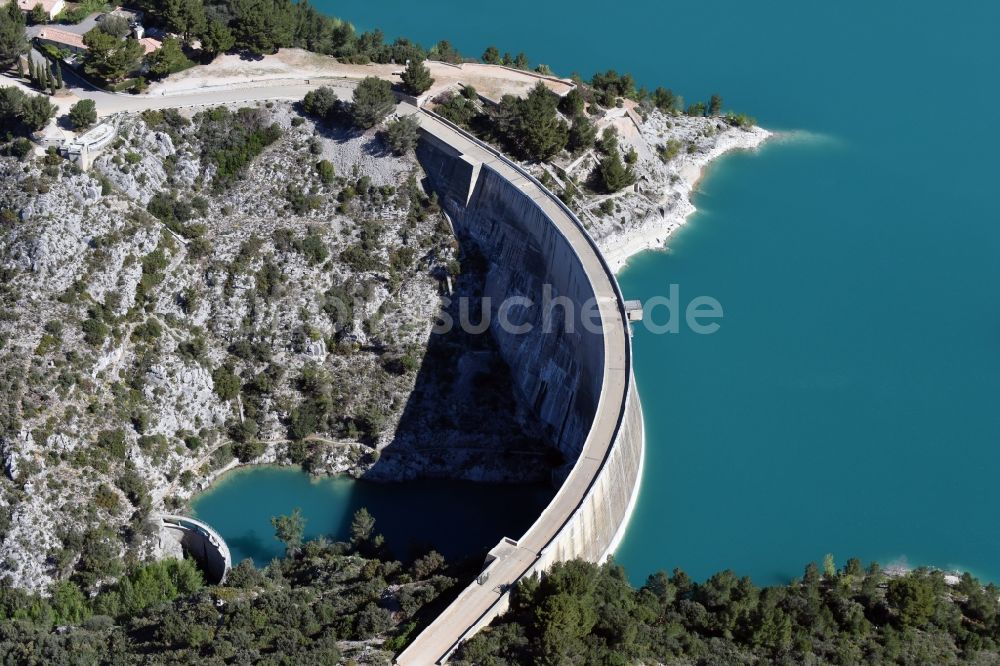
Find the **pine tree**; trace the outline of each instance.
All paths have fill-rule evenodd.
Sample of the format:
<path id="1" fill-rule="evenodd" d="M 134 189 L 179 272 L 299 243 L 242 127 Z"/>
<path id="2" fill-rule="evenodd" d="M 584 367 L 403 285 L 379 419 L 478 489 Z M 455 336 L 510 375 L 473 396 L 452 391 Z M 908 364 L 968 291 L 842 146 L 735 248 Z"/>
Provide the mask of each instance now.
<path id="1" fill-rule="evenodd" d="M 482 57 L 482 62 L 489 64 L 501 64 L 502 62 L 498 49 L 494 46 L 489 46 L 485 51 Z"/>
<path id="2" fill-rule="evenodd" d="M 721 96 L 717 94 L 712 94 L 710 100 L 707 115 L 712 116 L 720 116 L 722 109 L 722 100 Z"/>
<path id="3" fill-rule="evenodd" d="M 634 182 L 635 178 L 632 168 L 626 168 L 622 161 L 618 148 L 614 146 L 608 151 L 606 156 L 599 162 L 598 171 L 600 184 L 606 192 L 613 193 L 618 191 Z"/>
<path id="4" fill-rule="evenodd" d="M 515 140 L 521 147 L 526 157 L 533 160 L 546 160 L 561 151 L 567 145 L 569 128 L 556 111 L 559 98 L 546 87 L 542 82 L 538 82 L 525 98 L 517 103 L 517 136 Z"/>
<path id="5" fill-rule="evenodd" d="M 11 0 L 6 7 L 0 8 L 0 72 L 14 65 L 16 59 L 28 50 L 28 44 L 24 32 L 25 22 L 17 2 Z"/>
<path id="6" fill-rule="evenodd" d="M 275 516 L 271 518 L 271 523 L 275 530 L 275 537 L 286 545 L 286 552 L 293 554 L 297 552 L 302 543 L 305 524 L 305 518 L 302 517 L 300 508 L 295 508 L 291 514 L 287 516 Z"/>
<path id="7" fill-rule="evenodd" d="M 559 108 L 561 112 L 571 117 L 584 112 L 585 108 L 585 100 L 579 87 L 574 87 L 559 101 Z"/>
<path id="8" fill-rule="evenodd" d="M 574 154 L 582 152 L 593 147 L 596 136 L 596 128 L 590 120 L 582 113 L 578 113 L 574 117 L 568 136 L 567 148 Z"/>
<path id="9" fill-rule="evenodd" d="M 396 102 L 389 82 L 375 77 L 367 77 L 361 81 L 355 89 L 353 99 L 352 116 L 355 124 L 362 129 L 368 129 L 380 123 L 393 109 Z"/>
<path id="10" fill-rule="evenodd" d="M 402 81 L 407 92 L 414 96 L 418 96 L 425 92 L 433 85 L 434 81 L 430 74 L 429 70 L 423 63 L 416 59 L 411 59 L 405 70 L 401 76 Z"/>

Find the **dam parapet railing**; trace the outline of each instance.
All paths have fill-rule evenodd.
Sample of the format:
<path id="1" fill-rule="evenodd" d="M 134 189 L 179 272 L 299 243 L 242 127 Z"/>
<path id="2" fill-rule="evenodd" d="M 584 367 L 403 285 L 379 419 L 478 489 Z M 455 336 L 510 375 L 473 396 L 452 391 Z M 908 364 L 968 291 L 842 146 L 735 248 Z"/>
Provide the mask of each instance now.
<path id="1" fill-rule="evenodd" d="M 455 225 L 478 242 L 491 265 L 486 290 L 521 294 L 532 293 L 544 282 L 580 304 L 592 297 L 598 304 L 602 324 L 597 332 L 560 332 L 556 335 L 511 337 L 492 329 L 522 397 L 539 412 L 553 439 L 573 465 L 550 504 L 520 539 L 504 539 L 490 554 L 482 574 L 396 658 L 400 664 L 444 663 L 458 646 L 508 608 L 510 588 L 521 578 L 543 572 L 556 562 L 577 558 L 600 562 L 617 546 L 634 505 L 642 472 L 644 439 L 641 409 L 634 387 L 628 311 L 613 272 L 592 238 L 570 209 L 521 166 L 432 111 L 418 110 L 423 137 L 417 154 Z"/>

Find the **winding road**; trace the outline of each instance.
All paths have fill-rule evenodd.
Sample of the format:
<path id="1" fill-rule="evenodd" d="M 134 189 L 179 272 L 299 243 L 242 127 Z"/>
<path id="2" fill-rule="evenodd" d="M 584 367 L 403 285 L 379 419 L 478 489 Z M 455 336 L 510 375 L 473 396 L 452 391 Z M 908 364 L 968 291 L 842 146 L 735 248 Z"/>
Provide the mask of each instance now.
<path id="1" fill-rule="evenodd" d="M 111 93 L 94 87 L 68 68 L 64 72 L 66 89 L 77 98 L 94 100 L 97 106 L 98 115 L 103 117 L 120 112 L 138 112 L 155 109 L 200 107 L 231 103 L 277 100 L 299 100 L 309 91 L 324 85 L 335 88 L 340 96 L 348 98 L 352 95 L 356 81 L 340 77 L 309 79 L 275 79 L 258 82 L 249 81 L 239 86 L 228 85 L 212 86 L 170 94 L 150 95 L 137 95 L 122 93 Z"/>

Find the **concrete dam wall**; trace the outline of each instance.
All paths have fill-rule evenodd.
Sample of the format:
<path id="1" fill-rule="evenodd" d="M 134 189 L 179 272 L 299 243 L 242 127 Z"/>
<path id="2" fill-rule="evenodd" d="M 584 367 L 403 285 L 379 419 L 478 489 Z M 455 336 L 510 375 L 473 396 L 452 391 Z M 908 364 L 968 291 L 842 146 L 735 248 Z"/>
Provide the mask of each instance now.
<path id="1" fill-rule="evenodd" d="M 594 300 L 594 293 L 570 244 L 546 218 L 543 210 L 490 166 L 482 166 L 454 179 L 438 180 L 445 208 L 451 216 L 458 233 L 472 239 L 489 262 L 485 296 L 490 299 L 491 331 L 506 362 L 511 368 L 516 391 L 544 423 L 548 440 L 560 449 L 570 463 L 577 459 L 596 411 L 603 381 L 604 353 L 603 335 L 585 330 L 583 305 Z M 471 197 L 467 204 L 449 191 L 450 183 L 462 184 L 462 176 L 475 176 Z M 428 141 L 420 152 L 425 168 L 441 161 Z M 501 306 L 512 296 L 531 300 L 533 306 L 516 303 L 500 313 Z M 530 332 L 517 335 L 509 330 L 529 326 Z M 554 306 L 546 310 L 544 303 L 546 292 Z M 460 160 L 456 168 L 445 171 L 461 171 L 467 164 Z M 510 326 L 500 325 L 503 318 Z"/>
<path id="2" fill-rule="evenodd" d="M 491 552 L 482 575 L 471 585 L 397 658 L 400 664 L 444 663 L 457 646 L 504 611 L 509 604 L 508 590 L 519 579 L 571 558 L 601 561 L 617 547 L 634 505 L 642 470 L 644 439 L 641 409 L 632 376 L 631 344 L 624 301 L 609 265 L 575 216 L 539 183 L 515 164 L 446 121 L 427 112 L 418 112 L 422 133 L 417 155 L 459 235 L 474 242 L 488 261 L 485 296 L 490 296 L 491 331 L 511 372 L 516 391 L 539 416 L 550 440 L 566 457 L 565 479 L 548 507 L 520 539 L 506 538 Z M 555 307 L 545 307 L 546 300 L 561 299 Z M 527 323 L 531 332 L 512 332 Z M 511 306 L 510 297 L 529 299 L 520 301 Z"/>

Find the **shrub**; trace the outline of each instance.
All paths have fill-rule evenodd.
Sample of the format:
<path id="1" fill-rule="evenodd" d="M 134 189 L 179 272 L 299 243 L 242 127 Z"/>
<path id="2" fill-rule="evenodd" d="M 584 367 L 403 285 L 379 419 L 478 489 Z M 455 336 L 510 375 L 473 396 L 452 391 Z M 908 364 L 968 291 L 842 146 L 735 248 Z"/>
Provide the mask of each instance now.
<path id="1" fill-rule="evenodd" d="M 19 159 L 24 159 L 30 152 L 33 145 L 30 140 L 22 137 L 18 137 L 10 144 L 9 149 L 10 155 Z"/>
<path id="2" fill-rule="evenodd" d="M 160 337 L 162 333 L 162 327 L 158 320 L 151 317 L 144 323 L 133 330 L 132 336 L 134 340 L 148 342 Z"/>
<path id="3" fill-rule="evenodd" d="M 266 448 L 264 443 L 258 440 L 250 439 L 244 442 L 239 442 L 233 446 L 233 451 L 237 458 L 243 463 L 248 463 L 262 455 Z M 249 419 L 243 423 L 253 423 Z"/>
<path id="4" fill-rule="evenodd" d="M 336 111 L 339 105 L 339 100 L 332 87 L 323 86 L 308 92 L 302 100 L 302 107 L 305 112 L 314 116 L 325 119 L 329 119 Z"/>
<path id="5" fill-rule="evenodd" d="M 124 430 L 120 429 L 114 430 L 102 430 L 98 435 L 97 446 L 107 451 L 114 459 L 125 459 L 127 452 Z"/>
<path id="6" fill-rule="evenodd" d="M 308 195 L 302 191 L 301 187 L 289 184 L 286 188 L 285 197 L 293 211 L 299 215 L 305 214 L 309 211 L 318 209 L 321 205 L 322 201 L 321 197 L 314 195 Z"/>
<path id="7" fill-rule="evenodd" d="M 386 140 L 394 154 L 401 156 L 413 149 L 417 142 L 419 122 L 414 116 L 405 116 L 389 124 L 385 133 Z"/>
<path id="8" fill-rule="evenodd" d="M 217 191 L 225 189 L 240 175 L 251 161 L 282 136 L 282 131 L 279 125 L 270 121 L 270 116 L 265 110 L 256 108 L 241 108 L 234 114 L 224 107 L 217 107 L 196 115 L 202 159 L 215 164 L 217 170 L 212 185 Z"/>
<path id="9" fill-rule="evenodd" d="M 663 162 L 668 162 L 678 155 L 683 144 L 679 139 L 668 139 L 666 143 L 662 144 L 657 147 L 657 153 Z"/>
<path id="10" fill-rule="evenodd" d="M 450 92 L 447 92 L 436 97 L 434 101 L 436 105 L 434 110 L 441 116 L 458 125 L 463 126 L 467 126 L 476 115 L 476 109 L 472 102 L 464 96 L 456 95 Z"/>
<path id="11" fill-rule="evenodd" d="M 128 615 L 134 614 L 148 607 L 197 592 L 203 585 L 203 576 L 192 559 L 179 560 L 169 559 L 143 565 L 124 579 L 120 580 L 115 587 L 121 601 L 123 614 Z"/>
<path id="12" fill-rule="evenodd" d="M 744 129 L 755 126 L 756 124 L 756 119 L 746 114 L 737 114 L 729 111 L 725 116 L 725 121 L 732 126 Z"/>
<path id="13" fill-rule="evenodd" d="M 110 331 L 109 327 L 102 321 L 93 317 L 91 317 L 83 321 L 81 326 L 84 336 L 84 341 L 88 344 L 94 346 L 99 346 L 103 344 Z"/>
<path id="14" fill-rule="evenodd" d="M 310 265 L 318 265 L 327 259 L 329 255 L 329 250 L 318 229 L 314 227 L 310 227 L 308 233 L 300 240 L 294 242 L 294 248 L 302 254 Z"/>
<path id="15" fill-rule="evenodd" d="M 233 399 L 239 394 L 240 388 L 240 382 L 239 378 L 234 372 L 231 366 L 224 365 L 219 367 L 212 373 L 213 385 L 213 389 L 220 399 L 226 401 Z"/>
<path id="16" fill-rule="evenodd" d="M 328 184 L 334 181 L 335 175 L 335 170 L 333 164 L 328 160 L 323 159 L 316 163 L 316 167 L 321 183 Z"/>

